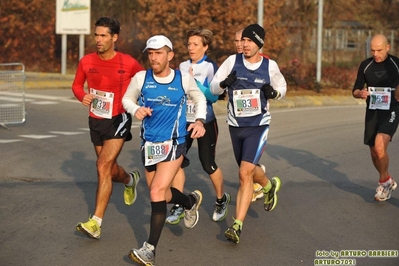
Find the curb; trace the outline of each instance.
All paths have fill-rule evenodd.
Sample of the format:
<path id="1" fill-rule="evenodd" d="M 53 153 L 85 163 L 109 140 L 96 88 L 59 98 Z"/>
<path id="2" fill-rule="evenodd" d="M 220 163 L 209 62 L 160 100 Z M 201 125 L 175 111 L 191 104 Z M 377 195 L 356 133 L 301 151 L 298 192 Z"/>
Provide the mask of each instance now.
<path id="1" fill-rule="evenodd" d="M 70 89 L 72 85 L 74 79 L 74 75 L 65 75 L 54 73 L 29 72 L 25 72 L 25 90 L 34 89 L 62 89 L 66 88 Z"/>

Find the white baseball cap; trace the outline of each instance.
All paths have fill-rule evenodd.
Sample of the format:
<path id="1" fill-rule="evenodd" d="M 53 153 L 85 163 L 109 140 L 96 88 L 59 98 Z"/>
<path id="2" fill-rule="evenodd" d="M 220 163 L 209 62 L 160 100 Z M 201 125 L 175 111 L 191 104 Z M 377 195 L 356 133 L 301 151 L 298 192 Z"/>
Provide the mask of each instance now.
<path id="1" fill-rule="evenodd" d="M 173 47 L 171 42 L 166 36 L 162 35 L 155 35 L 148 39 L 146 43 L 146 48 L 142 51 L 144 52 L 148 49 L 159 49 L 165 46 L 169 47 L 172 51 L 173 49 Z"/>

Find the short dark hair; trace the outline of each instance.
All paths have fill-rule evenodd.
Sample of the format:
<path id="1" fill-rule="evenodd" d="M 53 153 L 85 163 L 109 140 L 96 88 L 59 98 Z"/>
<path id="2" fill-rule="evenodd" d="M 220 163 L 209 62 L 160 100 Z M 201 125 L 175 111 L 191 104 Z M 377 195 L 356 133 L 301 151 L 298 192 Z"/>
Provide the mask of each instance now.
<path id="1" fill-rule="evenodd" d="M 98 27 L 98 26 L 107 27 L 109 28 L 109 33 L 113 36 L 114 34 L 118 34 L 119 36 L 120 30 L 120 25 L 119 21 L 113 18 L 107 17 L 101 17 L 96 21 L 95 26 Z"/>

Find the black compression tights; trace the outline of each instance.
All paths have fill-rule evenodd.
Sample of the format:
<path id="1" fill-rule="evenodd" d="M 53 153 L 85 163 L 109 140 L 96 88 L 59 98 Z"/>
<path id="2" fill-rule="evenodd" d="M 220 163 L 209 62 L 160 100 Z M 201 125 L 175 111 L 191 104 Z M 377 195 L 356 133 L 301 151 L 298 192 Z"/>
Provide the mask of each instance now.
<path id="1" fill-rule="evenodd" d="M 214 173 L 218 168 L 215 161 L 216 148 L 216 144 L 218 136 L 218 126 L 216 118 L 215 120 L 209 122 L 204 125 L 206 131 L 203 137 L 197 139 L 198 145 L 198 153 L 204 171 L 210 175 Z M 190 136 L 191 132 L 186 137 L 186 144 L 187 154 L 192 145 L 193 140 Z"/>

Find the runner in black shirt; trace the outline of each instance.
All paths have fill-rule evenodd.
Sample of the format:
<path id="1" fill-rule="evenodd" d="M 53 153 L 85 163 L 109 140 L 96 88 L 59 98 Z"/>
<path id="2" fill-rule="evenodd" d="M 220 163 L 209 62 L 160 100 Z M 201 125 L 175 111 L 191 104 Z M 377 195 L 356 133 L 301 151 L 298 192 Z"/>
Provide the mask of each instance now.
<path id="1" fill-rule="evenodd" d="M 352 91 L 353 97 L 358 98 L 365 99 L 367 104 L 365 119 L 364 144 L 369 146 L 372 160 L 375 167 L 379 173 L 379 182 L 374 199 L 377 201 L 387 201 L 391 196 L 391 192 L 396 189 L 397 184 L 391 177 L 388 171 L 389 163 L 389 157 L 387 153 L 387 149 L 388 145 L 396 131 L 398 124 L 399 106 L 398 102 L 395 98 L 395 89 L 399 84 L 399 58 L 388 54 L 390 46 L 386 37 L 381 34 L 376 34 L 371 41 L 371 52 L 373 56 L 363 61 L 360 65 L 358 72 L 356 81 Z"/>

